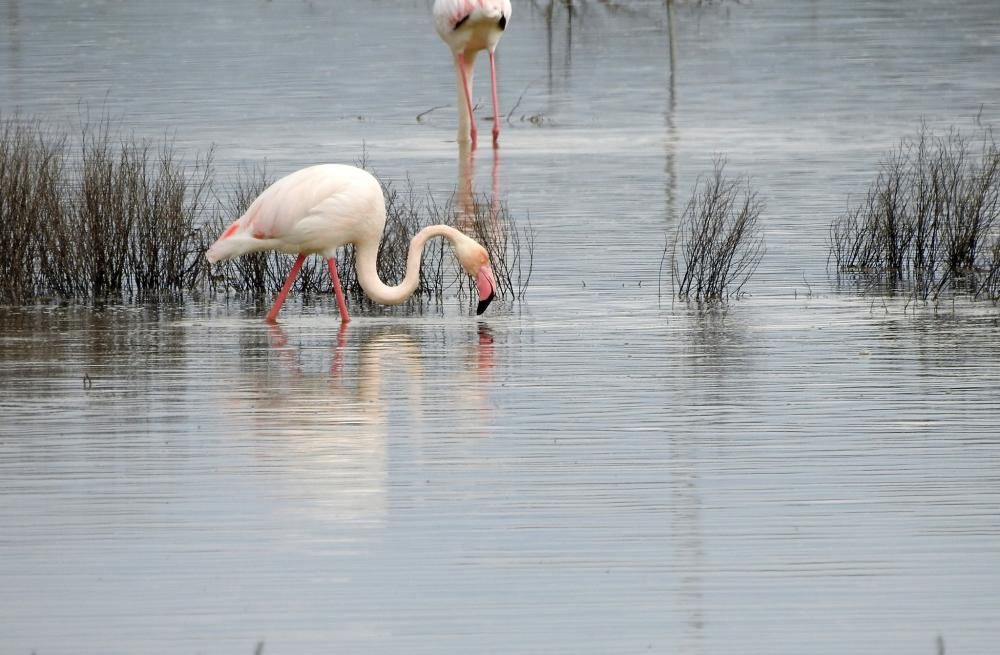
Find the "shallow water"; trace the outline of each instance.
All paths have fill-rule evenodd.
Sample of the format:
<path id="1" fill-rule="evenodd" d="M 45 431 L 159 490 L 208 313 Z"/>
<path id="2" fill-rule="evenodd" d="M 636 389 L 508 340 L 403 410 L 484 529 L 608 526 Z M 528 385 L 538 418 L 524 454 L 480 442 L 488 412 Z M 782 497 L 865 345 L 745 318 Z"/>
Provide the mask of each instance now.
<path id="1" fill-rule="evenodd" d="M 535 269 L 525 302 L 496 305 L 477 321 L 457 301 L 419 315 L 359 316 L 341 331 L 330 300 L 287 304 L 280 329 L 262 324 L 262 308 L 220 303 L 183 306 L 0 308 L 0 652 L 251 653 L 260 641 L 266 653 L 385 652 L 937 653 L 991 652 L 1000 637 L 999 313 L 991 306 L 912 307 L 838 291 L 826 274 L 826 228 L 850 195 L 863 192 L 883 152 L 925 119 L 933 126 L 995 123 L 1000 111 L 1000 7 L 993 2 L 774 2 L 675 7 L 675 72 L 662 2 L 579 2 L 571 17 L 563 4 L 519 3 L 497 55 L 503 108 L 522 102 L 504 125 L 498 160 L 487 146 L 475 153 L 475 188 L 499 193 L 536 231 Z M 0 5 L 0 108 L 62 121 L 77 117 L 80 99 L 117 114 L 144 136 L 171 134 L 188 153 L 215 145 L 220 175 L 264 159 L 276 175 L 316 161 L 353 161 L 365 150 L 380 175 L 446 196 L 460 181 L 454 141 L 453 74 L 423 2 L 179 3 L 2 1 Z M 768 206 L 762 218 L 768 252 L 747 297 L 726 310 L 704 311 L 658 299 L 657 278 L 664 238 L 716 153 L 728 154 L 731 173 L 749 174 Z M 476 83 L 484 135 L 489 129 L 484 61 Z"/>

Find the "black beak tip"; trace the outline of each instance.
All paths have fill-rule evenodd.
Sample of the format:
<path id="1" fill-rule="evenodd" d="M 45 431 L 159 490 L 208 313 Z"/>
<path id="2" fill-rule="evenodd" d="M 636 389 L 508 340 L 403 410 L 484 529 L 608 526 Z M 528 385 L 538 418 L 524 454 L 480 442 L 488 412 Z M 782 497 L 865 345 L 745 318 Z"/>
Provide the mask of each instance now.
<path id="1" fill-rule="evenodd" d="M 476 314 L 479 315 L 483 314 L 495 297 L 495 292 L 491 291 L 490 295 L 485 299 L 480 301 L 477 307 Z"/>

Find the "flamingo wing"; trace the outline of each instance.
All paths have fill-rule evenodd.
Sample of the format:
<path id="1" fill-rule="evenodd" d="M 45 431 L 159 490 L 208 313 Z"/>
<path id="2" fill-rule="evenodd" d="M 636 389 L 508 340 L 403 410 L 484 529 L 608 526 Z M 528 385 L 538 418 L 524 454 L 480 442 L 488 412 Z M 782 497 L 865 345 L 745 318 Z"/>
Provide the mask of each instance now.
<path id="1" fill-rule="evenodd" d="M 250 235 L 258 239 L 282 239 L 288 237 L 294 231 L 297 224 L 312 213 L 314 208 L 330 196 L 343 191 L 340 176 L 326 166 L 313 166 L 292 173 L 275 182 L 258 196 L 239 220 L 239 231 Z"/>
<path id="2" fill-rule="evenodd" d="M 278 180 L 260 194 L 241 217 L 230 226 L 210 249 L 208 255 L 214 261 L 229 258 L 249 252 L 272 249 L 292 253 L 323 253 L 329 256 L 342 244 L 375 238 L 376 244 L 384 226 L 384 202 L 380 185 L 370 174 L 352 166 L 326 164 L 301 169 Z"/>

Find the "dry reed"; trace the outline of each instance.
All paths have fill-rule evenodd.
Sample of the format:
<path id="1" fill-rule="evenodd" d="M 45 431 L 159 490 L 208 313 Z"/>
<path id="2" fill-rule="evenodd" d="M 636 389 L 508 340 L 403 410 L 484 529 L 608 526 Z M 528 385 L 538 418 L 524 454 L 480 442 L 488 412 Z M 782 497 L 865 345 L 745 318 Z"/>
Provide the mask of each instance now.
<path id="1" fill-rule="evenodd" d="M 985 272 L 982 276 L 982 280 L 976 292 L 977 297 L 984 297 L 989 299 L 994 303 L 1000 303 L 1000 235 L 996 235 L 989 250 L 988 257 L 986 261 Z"/>
<path id="2" fill-rule="evenodd" d="M 35 296 L 40 282 L 39 259 L 41 255 L 41 241 L 47 230 L 47 225 L 58 219 L 61 212 L 62 155 L 65 148 L 65 137 L 61 134 L 49 132 L 36 121 L 21 121 L 16 117 L 0 120 L 0 227 L 0 303 L 13 304 L 26 302 Z"/>
<path id="3" fill-rule="evenodd" d="M 66 134 L 33 121 L 22 121 L 17 116 L 0 120 L 0 233 L 0 259 L 4 266 L 0 280 L 0 302 L 22 303 L 43 295 L 90 300 L 143 299 L 165 293 L 178 294 L 197 285 L 201 253 L 197 222 L 204 208 L 211 174 L 211 154 L 188 166 L 178 160 L 169 139 L 155 149 L 151 142 L 118 132 L 107 117 L 82 126 L 78 143 L 73 144 Z"/>
<path id="4" fill-rule="evenodd" d="M 672 289 L 678 299 L 702 301 L 722 301 L 742 295 L 744 287 L 758 266 L 765 252 L 763 238 L 758 227 L 758 220 L 764 205 L 747 180 L 729 180 L 725 175 L 726 160 L 720 158 L 715 161 L 713 175 L 698 180 L 693 194 L 682 216 L 674 235 L 674 239 L 665 246 L 661 260 L 661 270 L 669 255 Z"/>
<path id="5" fill-rule="evenodd" d="M 989 129 L 980 134 L 978 150 L 973 140 L 953 128 L 938 136 L 923 124 L 914 137 L 905 138 L 886 158 L 863 200 L 833 222 L 830 229 L 830 257 L 840 278 L 868 288 L 881 286 L 892 291 L 904 286 L 918 300 L 936 300 L 946 291 L 968 291 L 974 296 L 982 294 L 992 297 L 991 275 L 996 266 L 995 238 L 1000 216 L 1000 152 Z"/>

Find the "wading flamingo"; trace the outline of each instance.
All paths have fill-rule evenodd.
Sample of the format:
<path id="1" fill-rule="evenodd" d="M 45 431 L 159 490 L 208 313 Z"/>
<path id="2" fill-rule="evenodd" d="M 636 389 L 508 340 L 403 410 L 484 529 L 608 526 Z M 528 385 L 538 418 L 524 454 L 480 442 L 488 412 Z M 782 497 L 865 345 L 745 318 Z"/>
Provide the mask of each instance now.
<path id="1" fill-rule="evenodd" d="M 473 66 L 475 58 L 480 50 L 487 50 L 489 54 L 494 118 L 493 125 L 493 146 L 497 146 L 500 126 L 494 52 L 511 16 L 511 0 L 434 0 L 433 15 L 437 32 L 452 51 L 457 79 L 458 141 L 470 141 L 475 148 L 477 132 L 473 115 L 472 92 Z"/>
<path id="2" fill-rule="evenodd" d="M 485 248 L 455 228 L 445 225 L 426 226 L 414 236 L 409 246 L 405 277 L 399 285 L 390 288 L 381 281 L 377 271 L 376 260 L 386 218 L 382 188 L 378 181 L 366 171 L 347 165 L 326 164 L 300 169 L 275 182 L 261 193 L 240 218 L 231 224 L 207 251 L 206 257 L 212 264 L 252 252 L 271 250 L 298 255 L 266 320 L 273 323 L 306 256 L 317 253 L 327 260 L 342 322 L 349 322 L 349 317 L 337 270 L 335 255 L 338 247 L 350 243 L 356 247 L 355 263 L 359 285 L 371 299 L 382 304 L 392 305 L 404 302 L 418 286 L 423 247 L 429 239 L 439 236 L 449 239 L 462 268 L 476 279 L 479 295 L 477 314 L 482 314 L 495 296 L 496 283 Z"/>

